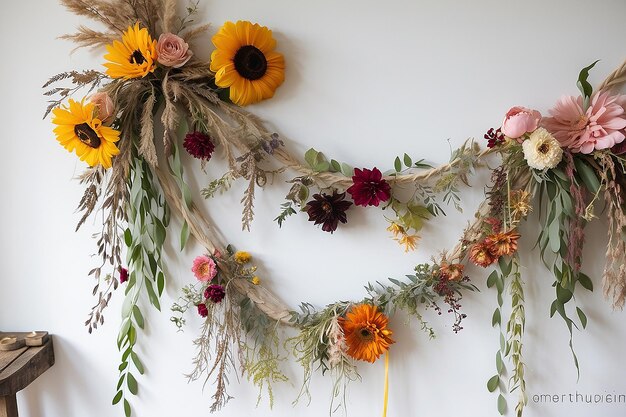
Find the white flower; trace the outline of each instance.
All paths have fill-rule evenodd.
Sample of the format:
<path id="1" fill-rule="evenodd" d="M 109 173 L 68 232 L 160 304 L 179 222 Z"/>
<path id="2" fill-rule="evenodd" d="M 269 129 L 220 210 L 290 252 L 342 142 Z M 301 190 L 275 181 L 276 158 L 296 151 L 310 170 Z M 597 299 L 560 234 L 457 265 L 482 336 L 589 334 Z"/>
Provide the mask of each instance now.
<path id="1" fill-rule="evenodd" d="M 562 159 L 563 152 L 558 141 L 554 137 L 553 135 L 543 128 L 539 128 L 530 134 L 530 138 L 522 143 L 524 156 L 527 162 L 530 167 L 538 170 L 551 169 L 557 166 Z"/>

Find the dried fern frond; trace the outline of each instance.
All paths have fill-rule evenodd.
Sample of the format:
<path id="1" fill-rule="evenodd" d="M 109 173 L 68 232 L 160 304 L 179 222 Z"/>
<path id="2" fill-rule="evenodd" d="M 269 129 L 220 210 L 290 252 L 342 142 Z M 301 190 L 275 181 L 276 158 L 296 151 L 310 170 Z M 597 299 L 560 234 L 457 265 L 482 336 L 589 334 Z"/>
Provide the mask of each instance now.
<path id="1" fill-rule="evenodd" d="M 153 167 L 158 166 L 158 159 L 154 142 L 154 117 L 153 112 L 156 99 L 154 93 L 152 93 L 145 102 L 142 113 L 141 122 L 141 129 L 139 149 L 138 150 L 140 155 Z"/>
<path id="2" fill-rule="evenodd" d="M 102 23 L 111 30 L 118 32 L 122 32 L 126 29 L 125 25 L 120 25 L 119 19 L 118 15 L 123 15 L 119 9 L 113 10 L 114 14 L 111 14 L 111 3 L 104 0 L 61 0 L 62 5 L 75 14 L 87 17 Z M 106 12 L 102 10 L 108 10 Z"/>

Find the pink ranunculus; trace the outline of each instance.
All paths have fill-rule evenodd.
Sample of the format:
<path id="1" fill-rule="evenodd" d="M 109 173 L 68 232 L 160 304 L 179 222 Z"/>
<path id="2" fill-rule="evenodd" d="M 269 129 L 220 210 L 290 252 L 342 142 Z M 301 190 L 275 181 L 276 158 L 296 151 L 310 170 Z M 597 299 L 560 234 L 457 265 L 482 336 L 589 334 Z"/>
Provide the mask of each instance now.
<path id="1" fill-rule="evenodd" d="M 179 68 L 189 61 L 193 53 L 189 48 L 189 46 L 183 39 L 176 35 L 171 33 L 165 33 L 160 35 L 157 44 L 157 61 L 164 66 Z"/>
<path id="2" fill-rule="evenodd" d="M 88 97 L 91 103 L 95 104 L 96 112 L 96 116 L 104 123 L 110 121 L 109 119 L 113 116 L 114 110 L 114 105 L 112 100 L 109 95 L 105 92 L 98 92 Z"/>
<path id="3" fill-rule="evenodd" d="M 197 279 L 203 282 L 209 282 L 216 276 L 217 272 L 217 267 L 215 261 L 207 256 L 203 255 L 195 258 L 193 262 L 192 271 Z"/>
<path id="4" fill-rule="evenodd" d="M 588 154 L 595 150 L 608 149 L 624 141 L 625 137 L 623 130 L 626 126 L 626 116 L 624 108 L 626 101 L 626 95 L 611 95 L 607 92 L 598 92 L 593 95 L 588 109 L 584 112 L 582 97 L 563 96 L 549 112 L 551 116 L 543 119 L 542 124 L 559 142 L 562 147 L 567 147 L 573 152 Z"/>
<path id="5" fill-rule="evenodd" d="M 501 129 L 505 136 L 515 139 L 519 138 L 525 134 L 536 130 L 542 117 L 539 111 L 519 106 L 515 106 L 508 111 L 503 121 Z"/>

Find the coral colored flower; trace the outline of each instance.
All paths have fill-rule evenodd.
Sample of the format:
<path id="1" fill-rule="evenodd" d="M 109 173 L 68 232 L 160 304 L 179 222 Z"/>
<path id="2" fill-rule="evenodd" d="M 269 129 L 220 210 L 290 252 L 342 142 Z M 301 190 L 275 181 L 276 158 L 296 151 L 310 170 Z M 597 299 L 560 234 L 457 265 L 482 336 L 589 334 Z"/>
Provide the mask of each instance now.
<path id="1" fill-rule="evenodd" d="M 247 263 L 251 260 L 251 256 L 250 253 L 243 251 L 237 251 L 234 255 L 234 257 L 235 261 L 241 264 L 243 264 Z"/>
<path id="2" fill-rule="evenodd" d="M 538 126 L 541 119 L 541 115 L 538 111 L 519 106 L 515 106 L 508 111 L 503 121 L 501 131 L 508 137 L 515 139 L 519 138 L 525 134 L 534 131 Z"/>
<path id="3" fill-rule="evenodd" d="M 128 281 L 129 275 L 129 270 L 123 267 L 119 267 L 119 280 L 120 284 L 125 282 Z"/>
<path id="4" fill-rule="evenodd" d="M 196 131 L 187 133 L 184 140 L 183 145 L 189 154 L 196 158 L 208 161 L 211 157 L 214 150 L 215 150 L 215 146 L 208 135 L 201 132 Z"/>
<path id="5" fill-rule="evenodd" d="M 229 88 L 230 100 L 239 105 L 243 106 L 273 97 L 275 90 L 281 85 L 284 80 L 285 61 L 282 55 L 274 51 L 276 42 L 272 36 L 272 32 L 266 27 L 246 21 L 226 22 L 211 40 L 216 47 L 211 56 L 210 70 L 215 72 L 215 82 L 218 87 Z"/>
<path id="6" fill-rule="evenodd" d="M 105 92 L 99 92 L 94 94 L 89 97 L 89 101 L 95 105 L 94 110 L 94 116 L 100 119 L 104 123 L 109 122 L 115 111 L 113 102 L 109 95 Z"/>
<path id="7" fill-rule="evenodd" d="M 497 259 L 497 258 L 493 256 L 488 245 L 483 242 L 472 245 L 470 249 L 470 253 L 469 258 L 471 262 L 475 264 L 483 267 L 487 267 L 493 264 Z"/>
<path id="8" fill-rule="evenodd" d="M 494 257 L 497 257 L 514 254 L 517 250 L 518 244 L 517 240 L 522 236 L 514 230 L 511 230 L 505 233 L 495 233 L 486 237 L 484 243 L 489 249 L 489 250 Z"/>
<path id="9" fill-rule="evenodd" d="M 551 169 L 556 167 L 562 159 L 563 152 L 559 143 L 550 132 L 543 128 L 537 128 L 530 136 L 530 138 L 522 143 L 524 157 L 530 167 L 538 170 Z"/>
<path id="10" fill-rule="evenodd" d="M 171 33 L 163 33 L 159 37 L 156 48 L 158 57 L 157 56 L 157 61 L 164 66 L 178 68 L 182 67 L 192 57 L 193 53 L 189 48 L 189 46 L 183 39 L 176 35 Z"/>
<path id="11" fill-rule="evenodd" d="M 355 359 L 367 361 L 372 363 L 388 350 L 390 345 L 394 343 L 391 337 L 392 331 L 387 329 L 388 319 L 382 312 L 379 312 L 377 307 L 367 304 L 359 304 L 352 307 L 350 311 L 346 314 L 345 318 L 339 318 L 339 323 L 343 330 L 346 344 L 348 348 L 347 354 Z"/>
<path id="12" fill-rule="evenodd" d="M 198 313 L 201 317 L 207 317 L 208 315 L 208 311 L 207 306 L 203 303 L 197 305 L 197 309 Z"/>
<path id="13" fill-rule="evenodd" d="M 225 291 L 224 287 L 218 284 L 213 284 L 208 286 L 204 292 L 204 298 L 210 300 L 215 303 L 221 302 L 225 295 Z"/>
<path id="14" fill-rule="evenodd" d="M 202 282 L 208 282 L 212 280 L 217 274 L 217 267 L 215 261 L 209 257 L 204 255 L 202 255 L 195 258 L 193 262 L 192 271 L 197 279 Z"/>
<path id="15" fill-rule="evenodd" d="M 590 105 L 586 111 L 583 110 L 582 97 L 564 96 L 559 99 L 554 108 L 549 111 L 551 117 L 544 118 L 542 123 L 546 129 L 550 131 L 563 147 L 567 147 L 573 151 L 588 154 L 595 150 L 608 149 L 624 141 L 625 137 L 623 130 L 626 126 L 626 117 L 624 107 L 626 96 L 620 95 L 611 96 L 608 92 L 597 92 L 592 97 Z"/>
<path id="16" fill-rule="evenodd" d="M 338 193 L 334 190 L 332 195 L 322 194 L 314 194 L 313 199 L 307 203 L 304 209 L 309 216 L 309 221 L 313 221 L 315 225 L 322 224 L 322 231 L 333 233 L 337 229 L 339 222 L 346 224 L 347 220 L 346 212 L 353 203 L 344 200 L 345 193 Z"/>
<path id="17" fill-rule="evenodd" d="M 464 275 L 464 265 L 460 264 L 443 264 L 440 268 L 440 273 L 442 277 L 450 281 L 459 281 L 463 279 Z"/>
<path id="18" fill-rule="evenodd" d="M 382 178 L 382 173 L 375 167 L 371 170 L 365 168 L 362 170 L 357 168 L 354 170 L 353 185 L 346 190 L 352 197 L 356 205 L 363 206 L 378 206 L 382 202 L 389 200 L 391 193 L 391 188 L 387 181 Z"/>

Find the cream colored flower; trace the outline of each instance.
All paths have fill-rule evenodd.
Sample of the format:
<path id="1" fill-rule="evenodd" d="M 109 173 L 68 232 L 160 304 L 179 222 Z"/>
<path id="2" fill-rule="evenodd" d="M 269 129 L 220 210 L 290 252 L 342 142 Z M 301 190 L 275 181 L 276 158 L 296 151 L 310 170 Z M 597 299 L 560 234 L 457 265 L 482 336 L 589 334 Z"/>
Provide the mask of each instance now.
<path id="1" fill-rule="evenodd" d="M 527 162 L 530 167 L 538 170 L 551 169 L 557 166 L 562 159 L 563 152 L 558 141 L 545 128 L 537 128 L 530 136 L 530 138 L 522 143 L 524 156 Z"/>

